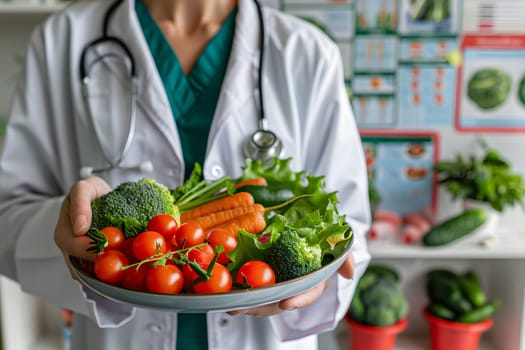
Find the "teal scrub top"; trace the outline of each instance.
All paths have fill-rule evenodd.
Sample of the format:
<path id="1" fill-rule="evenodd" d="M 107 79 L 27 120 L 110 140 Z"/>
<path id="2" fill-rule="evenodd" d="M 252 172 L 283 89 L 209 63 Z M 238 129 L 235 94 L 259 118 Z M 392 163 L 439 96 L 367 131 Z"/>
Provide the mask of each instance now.
<path id="1" fill-rule="evenodd" d="M 168 97 L 172 112 L 174 116 L 181 143 L 186 171 L 185 178 L 189 177 L 195 163 L 203 164 L 205 155 L 209 131 L 218 100 L 228 61 L 233 41 L 237 8 L 228 16 L 218 32 L 210 41 L 189 74 L 185 75 L 180 65 L 175 53 L 145 6 L 141 1 L 136 1 L 135 9 L 140 23 Z M 191 349 L 208 349 L 206 314 L 192 313 L 186 314 L 178 313 L 177 348 L 178 350 Z"/>

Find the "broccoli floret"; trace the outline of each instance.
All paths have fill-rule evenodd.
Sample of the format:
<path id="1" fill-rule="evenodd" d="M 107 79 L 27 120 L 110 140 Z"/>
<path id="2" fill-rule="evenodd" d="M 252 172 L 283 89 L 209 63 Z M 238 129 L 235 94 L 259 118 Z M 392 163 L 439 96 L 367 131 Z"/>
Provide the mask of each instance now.
<path id="1" fill-rule="evenodd" d="M 408 310 L 408 304 L 397 279 L 397 272 L 391 269 L 391 273 L 386 273 L 388 268 L 383 266 L 371 265 L 359 281 L 350 307 L 349 314 L 352 319 L 360 323 L 376 326 L 384 326 L 393 324 L 406 317 Z"/>
<path id="2" fill-rule="evenodd" d="M 93 250 L 98 251 L 102 250 L 105 244 L 105 238 L 99 230 L 108 226 L 114 226 L 120 228 L 124 233 L 127 238 L 135 236 L 146 229 L 148 221 L 155 215 L 162 213 L 176 215 L 177 209 L 170 191 L 167 187 L 149 178 L 145 178 L 134 182 L 126 182 L 121 184 L 112 191 L 92 202 L 92 223 L 88 235 L 95 243 Z"/>
<path id="3" fill-rule="evenodd" d="M 278 239 L 269 248 L 265 250 L 263 260 L 267 262 L 273 269 L 276 276 L 276 281 L 279 282 L 297 278 L 317 270 L 321 268 L 322 264 L 322 251 L 319 244 L 309 244 L 305 238 L 300 236 L 295 230 L 286 230 L 280 234 Z"/>

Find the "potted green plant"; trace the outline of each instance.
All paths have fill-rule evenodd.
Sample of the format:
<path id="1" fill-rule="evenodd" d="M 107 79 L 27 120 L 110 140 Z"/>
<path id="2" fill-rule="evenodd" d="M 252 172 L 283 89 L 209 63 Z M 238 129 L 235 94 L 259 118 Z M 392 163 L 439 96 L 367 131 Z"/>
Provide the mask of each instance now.
<path id="1" fill-rule="evenodd" d="M 472 154 L 465 156 L 457 154 L 453 160 L 443 160 L 435 164 L 433 168 L 438 180 L 438 184 L 444 186 L 454 200 L 459 199 L 463 200 L 463 206 L 465 210 L 476 208 L 482 208 L 487 211 L 488 217 L 486 224 L 478 231 L 484 239 L 495 233 L 501 213 L 508 208 L 520 204 L 523 208 L 525 191 L 525 183 L 521 174 L 513 171 L 509 162 L 501 156 L 499 152 L 492 148 L 484 141 L 480 139 L 479 144 L 482 151 L 482 155 Z"/>
<path id="2" fill-rule="evenodd" d="M 370 265 L 358 283 L 353 299 L 345 319 L 350 335 L 351 350 L 389 350 L 394 349 L 397 335 L 406 329 L 408 323 L 407 319 L 408 303 L 400 288 L 398 272 L 384 265 Z"/>
<path id="3" fill-rule="evenodd" d="M 499 308 L 501 302 L 497 299 L 489 300 L 477 274 L 473 271 L 458 273 L 448 269 L 437 269 L 429 270 L 426 277 L 426 291 L 429 303 L 422 313 L 429 324 L 431 346 L 431 350 L 447 350 L 452 349 L 477 350 L 482 334 L 493 326 L 493 317 Z"/>
<path id="4" fill-rule="evenodd" d="M 510 164 L 507 160 L 503 159 L 497 151 L 489 147 L 486 142 L 480 139 L 480 146 L 484 152 L 480 157 L 472 154 L 467 158 L 458 153 L 454 160 L 444 160 L 435 164 L 433 169 L 438 178 L 438 183 L 445 186 L 453 199 L 467 199 L 485 203 L 498 212 L 503 212 L 505 208 L 519 204 L 523 206 L 523 200 L 525 193 L 525 184 L 521 175 L 512 171 Z"/>

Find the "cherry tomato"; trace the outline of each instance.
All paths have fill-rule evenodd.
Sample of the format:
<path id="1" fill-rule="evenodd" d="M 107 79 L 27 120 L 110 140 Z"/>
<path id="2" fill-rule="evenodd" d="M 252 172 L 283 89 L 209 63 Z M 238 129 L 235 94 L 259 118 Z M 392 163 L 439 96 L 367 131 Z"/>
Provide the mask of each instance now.
<path id="1" fill-rule="evenodd" d="M 157 232 L 153 231 L 145 231 L 136 236 L 133 245 L 133 252 L 135 256 L 138 260 L 143 260 L 148 258 L 158 253 L 165 254 L 167 249 L 167 245 L 163 235 Z"/>
<path id="2" fill-rule="evenodd" d="M 187 263 L 183 265 L 182 265 L 181 269 L 183 274 L 184 280 L 184 290 L 188 292 L 193 292 L 193 288 L 190 288 L 191 283 L 199 276 L 194 270 L 191 266 L 191 265 Z"/>
<path id="3" fill-rule="evenodd" d="M 90 261 L 81 259 L 79 258 L 75 258 L 75 263 L 79 268 L 79 269 L 87 274 L 92 275 L 94 275 L 94 263 Z"/>
<path id="4" fill-rule="evenodd" d="M 227 230 L 219 228 L 216 228 L 209 231 L 207 239 L 211 246 L 214 247 L 219 246 L 223 246 L 224 250 L 219 254 L 217 261 L 225 266 L 231 260 L 227 256 L 227 254 L 235 249 L 237 245 L 237 241 L 236 237 Z"/>
<path id="5" fill-rule="evenodd" d="M 122 269 L 122 267 L 128 265 L 129 261 L 127 257 L 121 252 L 117 250 L 108 250 L 99 255 L 94 265 L 94 271 L 97 278 L 102 281 L 111 284 L 118 284 L 122 278 L 125 270 Z"/>
<path id="6" fill-rule="evenodd" d="M 232 278 L 230 273 L 228 269 L 223 265 L 216 263 L 212 270 L 210 279 L 206 281 L 202 281 L 197 283 L 193 286 L 193 291 L 198 294 L 222 293 L 231 291 L 232 287 Z M 206 269 L 209 267 L 205 265 L 203 268 Z"/>
<path id="7" fill-rule="evenodd" d="M 204 242 L 206 238 L 206 235 L 201 225 L 197 223 L 193 222 L 186 222 L 179 227 L 172 240 L 172 243 L 176 245 L 178 249 L 187 248 Z"/>
<path id="8" fill-rule="evenodd" d="M 194 261 L 201 265 L 201 266 L 206 264 L 207 265 L 211 262 L 215 254 L 213 247 L 209 244 L 208 244 L 192 249 L 188 252 L 188 258 L 190 261 Z"/>
<path id="9" fill-rule="evenodd" d="M 143 264 L 137 270 L 137 267 L 131 267 L 125 270 L 122 278 L 119 284 L 124 288 L 137 291 L 145 291 L 146 287 L 145 286 L 145 282 L 146 276 L 149 266 Z"/>
<path id="10" fill-rule="evenodd" d="M 252 288 L 257 288 L 262 286 L 266 286 L 270 285 L 275 284 L 275 274 L 273 270 L 270 265 L 265 262 L 258 260 L 252 260 L 243 264 L 239 269 L 236 276 L 236 283 L 240 285 L 244 285 L 245 283 Z"/>
<path id="11" fill-rule="evenodd" d="M 148 269 L 146 276 L 146 290 L 153 293 L 168 294 L 177 294 L 182 290 L 184 283 L 183 275 L 180 269 L 174 264 L 166 264 L 168 265 L 153 266 Z"/>
<path id="12" fill-rule="evenodd" d="M 171 240 L 177 230 L 179 226 L 176 220 L 172 215 L 168 214 L 159 214 L 152 217 L 149 221 L 147 225 L 147 230 L 156 232 L 160 233 L 164 236 L 167 241 Z"/>
<path id="13" fill-rule="evenodd" d="M 138 261 L 138 260 L 135 256 L 133 250 L 133 243 L 135 239 L 135 237 L 132 237 L 125 239 L 123 243 L 118 250 L 119 250 L 125 254 L 128 258 L 131 264 L 132 263 Z"/>
<path id="14" fill-rule="evenodd" d="M 109 227 L 105 227 L 100 230 L 106 238 L 107 242 L 107 246 L 103 249 L 110 250 L 119 249 L 122 245 L 124 242 L 125 238 L 124 234 L 120 229 L 116 227 L 108 226 Z"/>

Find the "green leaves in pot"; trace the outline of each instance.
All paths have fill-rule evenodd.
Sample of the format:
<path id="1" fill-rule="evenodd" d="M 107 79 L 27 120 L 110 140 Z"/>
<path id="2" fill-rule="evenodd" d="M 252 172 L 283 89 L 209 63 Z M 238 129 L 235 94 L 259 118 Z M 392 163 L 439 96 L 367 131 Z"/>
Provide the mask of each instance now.
<path id="1" fill-rule="evenodd" d="M 460 154 L 456 155 L 454 160 L 448 161 L 440 161 L 433 168 L 438 177 L 439 184 L 444 185 L 454 199 L 470 199 L 484 202 L 488 204 L 497 211 L 502 212 L 505 208 L 513 206 L 517 204 L 523 205 L 523 197 L 525 194 L 525 186 L 522 176 L 518 173 L 512 172 L 509 162 L 502 158 L 496 150 L 489 148 L 485 142 L 481 141 L 479 142 L 485 153 L 480 157 L 473 155 L 466 157 Z"/>

